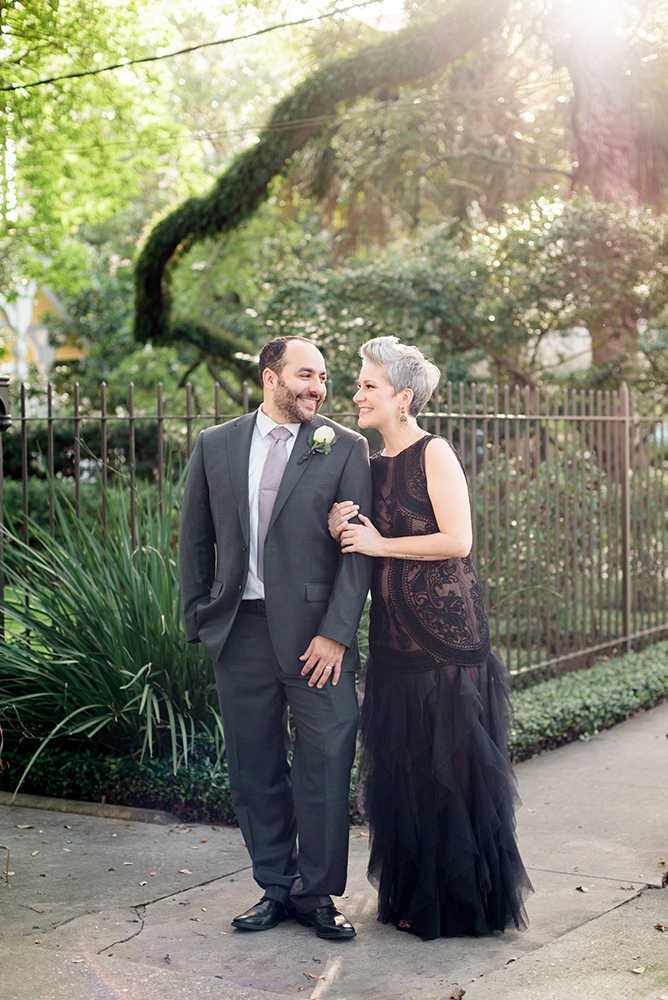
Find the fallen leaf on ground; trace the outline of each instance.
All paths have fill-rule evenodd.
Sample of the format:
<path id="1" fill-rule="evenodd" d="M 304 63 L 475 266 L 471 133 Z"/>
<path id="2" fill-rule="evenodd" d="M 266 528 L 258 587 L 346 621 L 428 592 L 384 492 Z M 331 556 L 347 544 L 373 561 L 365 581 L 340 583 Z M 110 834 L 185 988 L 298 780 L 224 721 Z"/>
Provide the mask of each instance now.
<path id="1" fill-rule="evenodd" d="M 466 991 L 462 987 L 456 986 L 452 990 L 449 996 L 449 1000 L 461 1000 L 464 996 Z"/>
<path id="2" fill-rule="evenodd" d="M 662 932 L 666 931 L 668 929 L 666 925 L 661 923 L 658 923 L 654 925 L 654 927 L 657 931 Z"/>
<path id="3" fill-rule="evenodd" d="M 641 975 L 645 972 L 645 967 L 643 966 L 637 966 L 639 967 L 635 967 L 631 970 L 634 974 Z"/>
<path id="4" fill-rule="evenodd" d="M 31 852 L 31 856 L 34 857 L 39 855 L 40 853 L 40 851 L 38 850 L 34 850 L 36 851 Z"/>
<path id="5" fill-rule="evenodd" d="M 20 824 L 16 826 L 16 828 L 22 830 L 33 829 L 33 826 L 30 824 Z"/>
<path id="6" fill-rule="evenodd" d="M 83 958 L 76 958 L 71 960 L 72 965 L 73 964 L 81 964 L 85 961 L 84 960 Z"/>
<path id="7" fill-rule="evenodd" d="M 305 977 L 312 980 L 326 980 L 327 977 L 323 975 L 319 975 L 309 972 L 305 973 Z"/>
<path id="8" fill-rule="evenodd" d="M 192 874 L 192 871 L 186 868 L 178 869 L 178 873 L 185 874 Z"/>

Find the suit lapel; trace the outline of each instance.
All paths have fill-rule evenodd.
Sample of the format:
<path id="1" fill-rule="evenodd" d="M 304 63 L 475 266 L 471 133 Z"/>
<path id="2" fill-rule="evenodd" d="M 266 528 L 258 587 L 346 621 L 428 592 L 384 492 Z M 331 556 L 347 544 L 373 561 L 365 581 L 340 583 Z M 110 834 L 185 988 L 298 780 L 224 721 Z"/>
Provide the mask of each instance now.
<path id="1" fill-rule="evenodd" d="M 237 501 L 239 518 L 245 542 L 248 544 L 250 532 L 249 519 L 249 499 L 248 488 L 250 448 L 257 415 L 253 412 L 239 419 L 234 426 L 228 442 L 228 460 L 231 485 Z"/>
<path id="2" fill-rule="evenodd" d="M 272 513 L 269 525 L 271 527 L 291 493 L 308 467 L 311 456 L 308 450 L 308 440 L 311 434 L 323 421 L 317 417 L 309 423 L 300 425 L 299 431 L 281 482 Z"/>

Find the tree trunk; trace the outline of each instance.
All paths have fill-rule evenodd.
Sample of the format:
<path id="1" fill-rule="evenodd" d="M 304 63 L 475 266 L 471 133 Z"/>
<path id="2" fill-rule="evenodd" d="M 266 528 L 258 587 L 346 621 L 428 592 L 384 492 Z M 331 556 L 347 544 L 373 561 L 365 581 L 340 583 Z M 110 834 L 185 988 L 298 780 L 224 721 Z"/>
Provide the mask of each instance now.
<path id="1" fill-rule="evenodd" d="M 592 352 L 592 362 L 595 366 L 614 365 L 618 367 L 621 380 L 630 374 L 629 369 L 634 366 L 637 347 L 637 329 L 633 318 L 615 315 L 601 318 L 599 322 L 589 324 Z"/>
<path id="2" fill-rule="evenodd" d="M 639 201 L 636 150 L 638 146 L 637 118 L 634 114 L 630 82 L 622 78 L 614 79 L 599 59 L 584 64 L 575 57 L 568 63 L 575 90 L 575 97 L 572 109 L 572 124 L 578 162 L 574 180 L 575 188 L 587 188 L 599 202 L 613 202 L 622 200 Z"/>
<path id="3" fill-rule="evenodd" d="M 548 33 L 555 58 L 568 69 L 574 89 L 571 116 L 577 162 L 574 178 L 574 188 L 588 189 L 598 201 L 639 200 L 639 178 L 637 154 L 639 146 L 639 110 L 635 96 L 634 74 L 629 69 L 628 49 L 612 16 L 594 17 L 585 0 L 562 5 L 548 24 Z"/>
<path id="4" fill-rule="evenodd" d="M 572 0 L 572 4 L 561 5 L 559 18 L 555 15 L 548 25 L 548 33 L 555 59 L 567 68 L 573 85 L 571 118 L 577 161 L 573 183 L 574 190 L 588 190 L 597 201 L 610 204 L 629 203 L 637 204 L 641 201 L 639 164 L 641 119 L 635 93 L 635 75 L 629 67 L 629 48 L 613 16 L 596 16 L 595 7 L 589 9 L 586 0 Z M 616 378 L 623 379 L 634 361 L 637 348 L 637 329 L 633 319 L 613 310 L 588 325 L 592 343 L 592 360 L 594 365 L 605 365 Z"/>

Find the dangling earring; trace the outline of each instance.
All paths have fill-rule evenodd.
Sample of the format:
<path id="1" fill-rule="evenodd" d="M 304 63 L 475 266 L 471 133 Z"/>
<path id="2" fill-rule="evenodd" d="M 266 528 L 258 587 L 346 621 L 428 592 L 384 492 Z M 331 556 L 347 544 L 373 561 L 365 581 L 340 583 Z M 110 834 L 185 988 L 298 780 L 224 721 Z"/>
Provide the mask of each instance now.
<path id="1" fill-rule="evenodd" d="M 408 418 L 405 407 L 401 407 L 400 411 L 400 415 L 399 418 L 401 423 L 404 424 L 408 422 Z"/>

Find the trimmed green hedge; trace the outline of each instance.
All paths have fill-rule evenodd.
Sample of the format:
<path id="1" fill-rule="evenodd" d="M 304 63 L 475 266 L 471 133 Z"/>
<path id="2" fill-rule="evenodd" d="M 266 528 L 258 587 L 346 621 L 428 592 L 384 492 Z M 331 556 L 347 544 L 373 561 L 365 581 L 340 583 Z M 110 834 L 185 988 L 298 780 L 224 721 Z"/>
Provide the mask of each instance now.
<path id="1" fill-rule="evenodd" d="M 170 760 L 96 756 L 92 751 L 69 747 L 47 747 L 31 767 L 21 790 L 25 792 L 81 800 L 99 801 L 166 810 L 188 821 L 234 823 L 225 762 L 217 761 L 213 745 L 202 737 L 191 753 L 187 767 L 182 765 L 174 775 Z M 516 762 L 574 740 L 589 737 L 639 711 L 653 707 L 668 697 L 668 640 L 646 649 L 601 661 L 590 668 L 548 680 L 511 695 L 514 715 L 509 741 L 511 757 Z M 13 790 L 34 748 L 25 746 L 14 749 L 6 747 L 0 770 L 0 789 Z M 351 815 L 358 820 L 356 787 L 351 790 Z"/>
<path id="2" fill-rule="evenodd" d="M 174 775 L 171 759 L 147 758 L 142 761 L 130 756 L 99 757 L 92 750 L 60 746 L 48 746 L 32 765 L 20 789 L 21 793 L 36 794 L 68 799 L 105 802 L 167 811 L 187 821 L 235 823 L 230 793 L 226 762 L 217 760 L 213 741 L 203 737 L 190 753 L 187 766 L 182 764 Z M 35 747 L 24 746 L 5 753 L 0 772 L 0 789 L 13 792 Z"/>
<path id="3" fill-rule="evenodd" d="M 586 738 L 625 719 L 636 712 L 653 707 L 668 697 L 668 640 L 638 651 L 600 661 L 588 669 L 573 672 L 545 681 L 525 690 L 513 692 L 512 701 L 514 716 L 509 739 L 509 748 L 513 761 L 524 760 L 538 753 L 578 739 Z"/>

